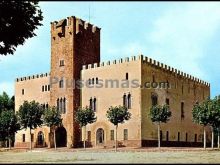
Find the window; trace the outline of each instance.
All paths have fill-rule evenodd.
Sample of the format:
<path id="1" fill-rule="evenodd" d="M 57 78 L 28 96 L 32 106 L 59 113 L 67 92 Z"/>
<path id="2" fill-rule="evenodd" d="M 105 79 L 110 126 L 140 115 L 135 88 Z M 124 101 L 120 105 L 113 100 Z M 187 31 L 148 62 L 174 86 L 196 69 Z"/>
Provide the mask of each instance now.
<path id="1" fill-rule="evenodd" d="M 25 142 L 25 134 L 22 134 L 22 142 Z"/>
<path id="2" fill-rule="evenodd" d="M 128 73 L 126 73 L 126 80 L 128 80 Z"/>
<path id="3" fill-rule="evenodd" d="M 34 142 L 34 134 L 31 134 L 31 142 Z"/>
<path id="4" fill-rule="evenodd" d="M 48 85 L 48 91 L 50 91 L 50 85 Z"/>
<path id="5" fill-rule="evenodd" d="M 24 89 L 22 89 L 22 95 L 24 95 Z"/>
<path id="6" fill-rule="evenodd" d="M 66 111 L 66 98 L 64 98 L 63 101 L 63 112 L 65 115 Z"/>
<path id="7" fill-rule="evenodd" d="M 94 98 L 93 101 L 93 111 L 96 111 L 96 98 Z"/>
<path id="8" fill-rule="evenodd" d="M 128 140 L 128 129 L 124 129 L 124 140 Z"/>
<path id="9" fill-rule="evenodd" d="M 110 140 L 114 140 L 114 130 L 110 130 Z"/>
<path id="10" fill-rule="evenodd" d="M 63 112 L 63 99 L 61 97 L 59 105 L 59 110 L 62 114 Z"/>
<path id="11" fill-rule="evenodd" d="M 59 83 L 59 88 L 63 88 L 63 80 L 60 80 Z"/>
<path id="12" fill-rule="evenodd" d="M 156 95 L 152 95 L 151 97 L 152 101 L 152 106 L 153 106 L 157 105 L 158 101 L 157 96 Z"/>
<path id="13" fill-rule="evenodd" d="M 131 94 L 128 94 L 128 99 L 127 97 L 128 101 L 127 100 L 128 104 L 127 108 L 130 109 L 131 109 Z"/>
<path id="14" fill-rule="evenodd" d="M 42 86 L 42 92 L 44 92 L 44 86 Z"/>
<path id="15" fill-rule="evenodd" d="M 181 120 L 184 119 L 184 102 L 181 102 Z"/>
<path id="16" fill-rule="evenodd" d="M 92 84 L 94 84 L 94 78 L 92 78 Z"/>
<path id="17" fill-rule="evenodd" d="M 88 131 L 87 134 L 88 142 L 91 142 L 91 131 Z"/>
<path id="18" fill-rule="evenodd" d="M 59 97 L 57 100 L 57 110 L 59 111 L 60 110 L 59 107 L 60 107 L 59 104 Z"/>
<path id="19" fill-rule="evenodd" d="M 98 78 L 96 76 L 96 84 L 98 84 Z"/>
<path id="20" fill-rule="evenodd" d="M 188 139 L 188 134 L 186 132 L 186 138 L 185 140 L 187 143 Z"/>
<path id="21" fill-rule="evenodd" d="M 166 141 L 169 141 L 169 131 L 167 131 L 166 134 Z"/>
<path id="22" fill-rule="evenodd" d="M 156 76 L 152 75 L 152 81 L 155 82 L 155 77 Z"/>
<path id="23" fill-rule="evenodd" d="M 88 82 L 89 86 L 91 83 L 91 79 L 89 79 Z"/>
<path id="24" fill-rule="evenodd" d="M 92 105 L 93 107 L 92 102 L 92 98 L 90 98 L 89 102 L 90 100 L 90 105 L 89 103 L 90 107 L 89 105 L 90 109 L 93 109 Z"/>
<path id="25" fill-rule="evenodd" d="M 60 60 L 60 66 L 64 66 L 64 60 Z"/>
<path id="26" fill-rule="evenodd" d="M 178 132 L 178 143 L 180 140 L 180 132 Z"/>
<path id="27" fill-rule="evenodd" d="M 47 91 L 47 85 L 45 85 L 45 91 Z"/>
<path id="28" fill-rule="evenodd" d="M 126 107 L 127 107 L 127 100 L 126 99 L 127 97 L 125 93 L 123 96 L 123 106 Z"/>
<path id="29" fill-rule="evenodd" d="M 170 99 L 166 98 L 166 104 L 169 105 L 169 100 Z"/>
<path id="30" fill-rule="evenodd" d="M 197 134 L 195 134 L 194 141 L 195 142 L 197 142 Z"/>

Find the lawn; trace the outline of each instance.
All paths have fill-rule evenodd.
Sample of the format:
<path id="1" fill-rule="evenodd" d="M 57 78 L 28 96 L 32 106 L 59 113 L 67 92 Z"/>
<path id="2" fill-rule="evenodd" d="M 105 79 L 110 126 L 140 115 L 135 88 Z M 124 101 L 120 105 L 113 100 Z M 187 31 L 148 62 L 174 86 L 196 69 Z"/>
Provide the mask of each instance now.
<path id="1" fill-rule="evenodd" d="M 8 151 L 0 152 L 0 163 L 90 163 L 88 164 L 95 163 L 93 164 L 100 163 L 220 163 L 220 151 L 216 150 L 205 150 L 207 151 L 199 150 L 194 151 L 182 150 L 173 150 L 166 151 L 166 149 L 160 150 L 150 150 L 146 149 L 130 151 L 119 151 L 116 153 L 112 150 L 85 150 L 87 151 L 81 150 L 56 150 L 58 151 L 50 150 L 38 150 L 36 149 L 31 152 L 23 150 L 21 151 Z"/>

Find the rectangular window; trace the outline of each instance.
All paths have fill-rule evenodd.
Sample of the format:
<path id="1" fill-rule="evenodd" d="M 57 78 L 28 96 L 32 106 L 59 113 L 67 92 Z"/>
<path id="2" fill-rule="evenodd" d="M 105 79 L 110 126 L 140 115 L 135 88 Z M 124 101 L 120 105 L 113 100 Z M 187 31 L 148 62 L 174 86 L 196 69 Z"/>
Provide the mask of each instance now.
<path id="1" fill-rule="evenodd" d="M 197 134 L 195 134 L 194 141 L 195 142 L 197 142 Z"/>
<path id="2" fill-rule="evenodd" d="M 42 86 L 42 92 L 44 92 L 44 86 Z"/>
<path id="3" fill-rule="evenodd" d="M 128 140 L 128 129 L 124 129 L 124 140 Z"/>
<path id="4" fill-rule="evenodd" d="M 113 140 L 114 140 L 114 130 L 110 130 L 110 139 Z"/>
<path id="5" fill-rule="evenodd" d="M 50 91 L 50 85 L 48 85 L 48 91 Z"/>
<path id="6" fill-rule="evenodd" d="M 22 134 L 22 142 L 25 142 L 25 134 Z"/>
<path id="7" fill-rule="evenodd" d="M 166 141 L 169 141 L 169 131 L 167 131 L 166 134 Z"/>
<path id="8" fill-rule="evenodd" d="M 91 142 L 91 131 L 88 131 L 87 134 L 88 138 L 88 142 Z"/>
<path id="9" fill-rule="evenodd" d="M 166 104 L 169 105 L 169 100 L 170 99 L 166 98 Z"/>
<path id="10" fill-rule="evenodd" d="M 184 119 L 184 102 L 181 102 L 181 120 Z"/>
<path id="11" fill-rule="evenodd" d="M 128 80 L 128 73 L 126 73 L 126 80 Z"/>
<path id="12" fill-rule="evenodd" d="M 34 134 L 31 134 L 31 142 L 34 142 Z"/>
<path id="13" fill-rule="evenodd" d="M 22 89 L 22 95 L 24 95 L 24 89 Z"/>
<path id="14" fill-rule="evenodd" d="M 64 66 L 64 60 L 60 60 L 60 66 Z"/>
<path id="15" fill-rule="evenodd" d="M 47 91 L 47 85 L 45 85 L 45 91 Z"/>
<path id="16" fill-rule="evenodd" d="M 179 143 L 180 139 L 180 132 L 178 132 L 178 139 L 177 139 Z"/>
<path id="17" fill-rule="evenodd" d="M 59 88 L 63 88 L 63 80 L 60 80 L 59 83 Z"/>

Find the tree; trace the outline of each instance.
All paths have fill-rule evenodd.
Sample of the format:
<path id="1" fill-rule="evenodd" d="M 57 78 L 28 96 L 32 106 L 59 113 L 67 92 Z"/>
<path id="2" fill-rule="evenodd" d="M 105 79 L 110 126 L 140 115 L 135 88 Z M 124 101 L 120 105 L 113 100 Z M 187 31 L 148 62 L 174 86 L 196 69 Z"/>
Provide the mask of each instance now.
<path id="1" fill-rule="evenodd" d="M 26 40 L 36 35 L 34 31 L 36 29 L 43 24 L 40 23 L 43 19 L 42 12 L 39 7 L 38 5 L 38 1 L 33 0 L 31 1 L 14 1 L 2 0 L 0 3 L 0 54 L 2 55 L 13 54 L 16 49 L 17 45 L 23 45 L 25 41 Z"/>
<path id="2" fill-rule="evenodd" d="M 44 110 L 42 106 L 37 102 L 33 101 L 29 102 L 28 101 L 24 101 L 24 103 L 20 106 L 18 111 L 17 112 L 19 122 L 23 130 L 29 128 L 30 130 L 30 150 L 32 149 L 31 134 L 31 130 L 36 128 L 42 125 L 43 123 L 42 117 Z"/>
<path id="3" fill-rule="evenodd" d="M 85 108 L 78 108 L 77 112 L 76 110 L 76 115 L 75 119 L 79 124 L 81 128 L 81 131 L 84 126 L 85 128 L 84 140 L 84 149 L 86 148 L 85 141 L 86 132 L 86 128 L 87 124 L 89 124 L 94 123 L 97 119 L 97 117 L 95 117 L 95 112 L 90 108 L 86 106 Z"/>
<path id="4" fill-rule="evenodd" d="M 129 120 L 131 118 L 131 114 L 126 107 L 122 106 L 117 106 L 113 107 L 111 106 L 107 112 L 106 117 L 107 115 L 108 120 L 113 124 L 114 124 L 115 128 L 115 153 L 117 150 L 117 132 L 118 124 L 121 123 L 121 124 L 125 122 L 125 120 Z"/>
<path id="5" fill-rule="evenodd" d="M 62 125 L 62 120 L 60 111 L 58 111 L 56 107 L 48 107 L 45 111 L 43 116 L 44 124 L 49 127 L 52 128 L 50 127 L 54 127 L 54 145 L 56 151 L 56 127 L 58 127 Z"/>
<path id="6" fill-rule="evenodd" d="M 170 110 L 168 105 L 164 104 L 166 105 L 160 106 L 162 105 L 157 105 L 153 106 L 150 108 L 150 112 L 149 116 L 150 116 L 152 122 L 156 122 L 158 127 L 158 146 L 160 149 L 160 125 L 161 123 L 165 123 L 169 121 L 169 117 L 170 118 L 172 114 Z"/>
<path id="7" fill-rule="evenodd" d="M 206 149 L 206 131 L 205 129 L 206 127 L 210 122 L 211 109 L 212 103 L 210 99 L 209 98 L 207 99 L 203 102 L 199 104 L 200 103 L 196 103 L 194 106 L 192 111 L 193 121 L 194 122 L 200 125 L 203 125 L 204 135 L 204 149 Z"/>
<path id="8" fill-rule="evenodd" d="M 20 126 L 18 122 L 17 117 L 14 112 L 13 110 L 9 110 L 7 111 L 3 111 L 0 115 L 0 130 L 2 131 L 0 131 L 6 138 L 7 139 L 9 140 L 9 149 L 11 149 L 11 139 L 14 135 L 14 133 L 16 133 L 20 128 Z"/>
<path id="9" fill-rule="evenodd" d="M 14 110 L 14 96 L 10 98 L 6 92 L 3 92 L 1 96 L 0 94 L 0 114 L 2 111 L 9 110 Z"/>

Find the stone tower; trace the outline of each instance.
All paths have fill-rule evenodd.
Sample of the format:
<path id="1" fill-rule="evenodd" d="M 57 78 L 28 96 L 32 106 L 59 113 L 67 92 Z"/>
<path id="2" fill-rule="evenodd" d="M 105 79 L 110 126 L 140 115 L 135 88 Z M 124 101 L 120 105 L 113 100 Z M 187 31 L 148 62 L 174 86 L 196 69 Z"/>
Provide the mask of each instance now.
<path id="1" fill-rule="evenodd" d="M 80 139 L 79 125 L 75 123 L 74 118 L 75 112 L 78 106 L 80 106 L 80 89 L 76 89 L 73 82 L 80 79 L 80 72 L 82 68 L 82 65 L 100 62 L 100 28 L 94 26 L 78 18 L 71 16 L 58 22 L 56 21 L 51 23 L 51 71 L 50 75 L 51 79 L 50 102 L 50 105 L 55 106 L 60 106 L 61 108 L 63 120 L 63 127 L 66 133 L 66 138 L 63 134 L 59 137 L 67 147 L 76 147 Z"/>

